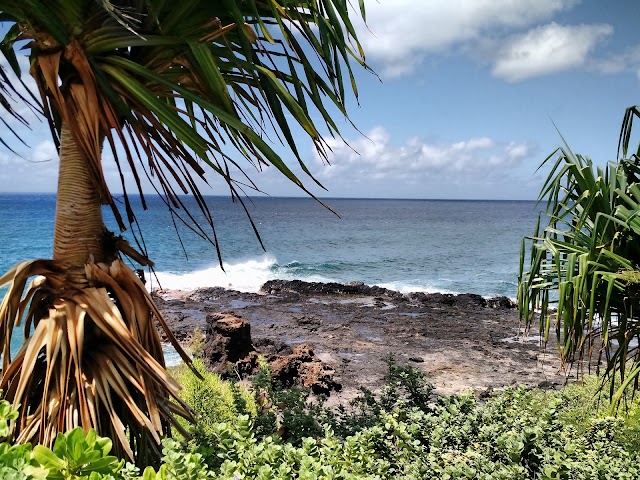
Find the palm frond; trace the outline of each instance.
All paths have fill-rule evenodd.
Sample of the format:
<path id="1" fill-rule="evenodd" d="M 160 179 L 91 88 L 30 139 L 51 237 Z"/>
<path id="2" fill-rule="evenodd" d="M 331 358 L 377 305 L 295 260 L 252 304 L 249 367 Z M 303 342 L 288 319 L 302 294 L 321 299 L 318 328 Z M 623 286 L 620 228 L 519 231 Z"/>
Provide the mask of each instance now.
<path id="1" fill-rule="evenodd" d="M 640 353 L 637 344 L 640 333 L 640 284 L 638 274 L 640 267 L 640 188 L 629 165 L 638 166 L 635 162 L 612 162 L 607 169 L 594 167 L 590 159 L 573 153 L 566 145 L 557 151 L 557 159 L 542 189 L 540 199 L 547 198 L 547 226 L 522 244 L 518 294 L 518 303 L 521 317 L 529 326 L 538 316 L 541 331 L 547 341 L 551 324 L 555 322 L 560 355 L 567 364 L 577 363 L 579 369 L 589 368 L 592 355 L 607 362 L 604 373 L 611 379 L 611 394 L 615 404 L 621 397 L 619 387 L 638 382 L 638 368 L 627 366 L 640 364 Z M 528 271 L 523 258 L 530 243 L 531 249 Z M 548 309 L 552 306 L 557 307 L 554 313 Z M 628 132 L 623 132 L 623 137 L 628 138 Z"/>
<path id="2" fill-rule="evenodd" d="M 323 159 L 327 156 L 327 144 L 311 117 L 318 112 L 329 135 L 340 136 L 333 112 L 346 117 L 346 79 L 357 99 L 357 89 L 351 65 L 352 61 L 367 68 L 345 0 L 212 2 L 203 0 L 188 0 L 177 4 L 160 0 L 121 2 L 106 0 L 29 0 L 18 4 L 0 1 L 0 12 L 14 19 L 20 33 L 4 38 L 5 57 L 9 59 L 17 42 L 28 42 L 31 72 L 39 88 L 43 110 L 58 145 L 61 126 L 67 125 L 89 163 L 93 182 L 104 204 L 110 206 L 121 231 L 136 223 L 123 171 L 125 165 L 134 173 L 134 187 L 146 206 L 141 179 L 146 177 L 163 196 L 174 216 L 216 244 L 213 218 L 199 190 L 199 182 L 207 181 L 209 171 L 223 178 L 233 199 L 240 199 L 244 187 L 254 188 L 240 160 L 256 171 L 270 165 L 309 195 L 314 196 L 300 178 L 265 139 L 272 133 L 292 152 L 302 172 L 320 187 L 299 152 L 299 134 L 291 128 L 292 122 L 311 140 Z M 101 146 L 105 139 L 116 161 L 125 195 L 123 212 L 112 196 L 103 173 Z M 178 199 L 179 194 L 194 194 L 205 220 L 203 225 L 195 221 Z M 98 132 L 85 117 L 88 108 L 98 118 Z"/>
<path id="3" fill-rule="evenodd" d="M 21 406 L 19 416 L 12 426 L 15 441 L 52 444 L 58 433 L 80 426 L 86 429 L 95 427 L 114 440 L 117 454 L 134 458 L 134 451 L 157 457 L 160 439 L 172 426 L 183 430 L 174 415 L 191 418 L 191 411 L 178 395 L 180 387 L 165 370 L 162 347 L 154 321 L 158 322 L 184 360 L 191 361 L 171 333 L 139 278 L 119 260 L 106 264 L 87 264 L 83 276 L 71 276 L 52 261 L 36 260 L 19 264 L 0 280 L 0 285 L 9 283 L 9 290 L 0 309 L 0 342 L 3 346 L 3 374 L 0 383 L 7 399 Z M 24 342 L 17 352 L 12 352 L 10 339 L 16 326 L 24 322 Z M 78 283 L 79 278 L 86 279 L 86 283 Z"/>

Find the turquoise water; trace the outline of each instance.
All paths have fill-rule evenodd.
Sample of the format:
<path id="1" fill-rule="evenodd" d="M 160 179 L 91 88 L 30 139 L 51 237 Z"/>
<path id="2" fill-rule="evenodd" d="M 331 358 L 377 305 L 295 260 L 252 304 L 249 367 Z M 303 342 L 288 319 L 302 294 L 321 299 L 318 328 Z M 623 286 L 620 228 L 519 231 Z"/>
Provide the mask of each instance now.
<path id="1" fill-rule="evenodd" d="M 225 273 L 218 267 L 215 248 L 184 228 L 180 229 L 184 252 L 170 217 L 159 197 L 150 197 L 148 211 L 137 210 L 148 253 L 155 262 L 158 280 L 163 288 L 194 288 L 202 286 L 224 286 L 246 291 L 256 291 L 266 280 L 278 278 L 317 281 L 361 281 L 403 291 L 475 293 L 487 296 L 504 295 L 515 297 L 521 237 L 532 233 L 537 216 L 534 202 L 512 201 L 472 201 L 333 199 L 326 201 L 341 217 L 334 215 L 309 198 L 256 198 L 247 205 L 262 237 L 267 252 L 262 250 L 241 207 L 225 197 L 208 197 L 207 202 L 213 214 L 225 266 Z M 54 195 L 0 194 L 0 223 L 3 227 L 0 248 L 0 269 L 4 271 L 17 261 L 51 257 L 55 200 Z"/>

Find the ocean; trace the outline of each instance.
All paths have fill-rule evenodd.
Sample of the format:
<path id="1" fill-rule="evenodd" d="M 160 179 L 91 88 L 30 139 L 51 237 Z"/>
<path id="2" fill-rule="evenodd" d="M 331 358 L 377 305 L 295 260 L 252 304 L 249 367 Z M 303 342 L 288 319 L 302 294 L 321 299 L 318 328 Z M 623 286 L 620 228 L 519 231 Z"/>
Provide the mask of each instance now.
<path id="1" fill-rule="evenodd" d="M 214 246 L 179 225 L 180 238 L 160 197 L 147 197 L 149 210 L 136 209 L 149 256 L 155 261 L 157 278 L 150 278 L 152 285 L 168 289 L 190 289 L 201 287 L 220 286 L 245 291 L 257 291 L 264 282 L 271 279 L 299 279 L 309 281 L 363 282 L 405 292 L 414 291 L 516 296 L 520 244 L 523 237 L 533 232 L 538 212 L 534 201 L 472 201 L 361 199 L 329 199 L 325 202 L 338 214 L 332 213 L 310 198 L 287 198 L 257 197 L 245 202 L 265 245 L 262 249 L 241 206 L 226 197 L 208 197 L 207 202 L 213 214 L 225 269 L 220 270 Z M 55 196 L 51 194 L 0 194 L 0 224 L 2 228 L 0 247 L 0 270 L 5 271 L 16 262 L 37 258 L 51 258 Z M 113 229 L 109 211 L 105 210 L 106 223 Z M 184 200 L 193 205 L 193 199 Z"/>

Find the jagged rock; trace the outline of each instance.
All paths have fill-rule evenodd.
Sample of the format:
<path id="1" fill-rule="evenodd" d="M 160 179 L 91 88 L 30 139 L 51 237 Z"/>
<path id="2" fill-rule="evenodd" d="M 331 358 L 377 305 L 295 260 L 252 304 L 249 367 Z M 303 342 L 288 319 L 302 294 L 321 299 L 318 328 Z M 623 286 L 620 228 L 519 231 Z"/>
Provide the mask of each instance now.
<path id="1" fill-rule="evenodd" d="M 203 349 L 203 357 L 208 367 L 212 370 L 217 373 L 223 374 L 227 372 L 228 364 L 234 364 L 248 356 L 251 352 L 255 351 L 251 341 L 250 324 L 239 316 L 231 313 L 225 314 L 208 314 L 206 320 L 207 324 L 206 335 L 206 339 Z"/>
<path id="2" fill-rule="evenodd" d="M 501 296 L 499 297 L 495 297 L 487 300 L 487 306 L 491 308 L 500 309 L 514 309 L 518 305 L 509 298 L 505 296 Z"/>
<path id="3" fill-rule="evenodd" d="M 290 387 L 294 385 L 301 385 L 312 390 L 316 394 L 329 394 L 332 390 L 339 391 L 342 386 L 333 380 L 334 371 L 330 368 L 316 356 L 311 346 L 307 344 L 301 344 L 294 349 L 292 354 L 274 359 L 270 363 L 273 379 L 286 387 Z"/>
<path id="4" fill-rule="evenodd" d="M 270 280 L 261 287 L 261 292 L 273 295 L 284 295 L 317 296 L 321 295 L 370 296 L 374 297 L 373 306 L 378 307 L 383 307 L 385 298 L 398 302 L 410 301 L 415 303 L 432 304 L 438 304 L 463 308 L 480 308 L 509 309 L 514 308 L 515 304 L 506 297 L 499 297 L 488 299 L 476 294 L 452 294 L 416 292 L 405 295 L 399 292 L 376 286 L 368 286 L 361 282 L 337 283 L 306 282 L 299 280 Z"/>
<path id="5" fill-rule="evenodd" d="M 206 301 L 215 300 L 223 296 L 228 295 L 229 291 L 224 288 L 220 287 L 208 287 L 197 289 L 189 294 L 186 298 L 191 301 L 200 302 Z"/>
<path id="6" fill-rule="evenodd" d="M 439 304 L 445 306 L 457 307 L 462 309 L 475 308 L 513 309 L 516 305 L 509 298 L 504 296 L 487 299 L 477 294 L 454 294 L 432 293 L 415 292 L 407 295 L 408 299 L 412 302 L 426 304 Z"/>
<path id="7" fill-rule="evenodd" d="M 271 368 L 273 380 L 287 387 L 298 385 L 311 389 L 316 394 L 328 394 L 333 390 L 339 391 L 342 386 L 333 380 L 334 371 L 315 355 L 311 346 L 306 344 L 299 345 L 293 350 L 282 342 L 267 340 L 252 342 L 249 322 L 232 313 L 212 314 L 207 316 L 206 342 L 201 352 L 205 362 L 211 370 L 224 376 L 232 370 L 234 376 L 245 378 L 258 372 L 258 355 L 263 356 Z"/>
<path id="8" fill-rule="evenodd" d="M 403 295 L 399 292 L 376 286 L 370 286 L 366 285 L 361 282 L 339 283 L 331 282 L 326 283 L 316 282 L 306 282 L 299 280 L 270 280 L 261 287 L 262 292 L 274 295 L 283 294 L 318 295 L 361 295 L 393 298 L 399 300 L 403 300 Z"/>
<path id="9" fill-rule="evenodd" d="M 284 342 L 278 340 L 266 338 L 262 338 L 254 341 L 253 344 L 257 351 L 264 356 L 285 355 L 289 355 L 293 353 L 293 349 L 289 345 Z"/>
<path id="10" fill-rule="evenodd" d="M 163 315 L 165 322 L 169 325 L 172 332 L 177 339 L 182 342 L 187 340 L 192 337 L 193 333 L 201 327 L 201 322 L 186 312 L 172 311 L 173 312 L 168 312 Z M 169 342 L 164 329 L 158 327 L 158 330 L 164 342 Z"/>

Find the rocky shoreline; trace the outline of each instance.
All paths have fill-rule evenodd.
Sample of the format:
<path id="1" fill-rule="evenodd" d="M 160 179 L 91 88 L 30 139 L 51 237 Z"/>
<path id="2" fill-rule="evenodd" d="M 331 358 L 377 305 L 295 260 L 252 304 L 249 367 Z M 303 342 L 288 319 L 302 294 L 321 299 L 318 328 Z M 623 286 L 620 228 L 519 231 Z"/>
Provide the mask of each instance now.
<path id="1" fill-rule="evenodd" d="M 288 353 L 303 344 L 313 349 L 314 355 L 333 370 L 333 379 L 343 388 L 331 395 L 333 401 L 351 398 L 360 386 L 376 390 L 382 385 L 388 356 L 393 355 L 399 363 L 408 363 L 424 372 L 440 394 L 451 394 L 470 389 L 481 395 L 495 388 L 518 384 L 552 389 L 565 383 L 555 346 L 541 347 L 538 336 L 526 336 L 521 327 L 515 305 L 506 297 L 488 299 L 474 294 L 457 295 L 416 293 L 406 294 L 357 282 L 346 284 L 274 280 L 264 284 L 260 293 L 246 293 L 220 288 L 206 288 L 189 292 L 177 291 L 155 291 L 154 296 L 170 327 L 181 341 L 188 341 L 196 330 L 207 332 L 207 319 L 221 313 L 245 320 L 250 327 L 253 344 L 285 347 Z"/>

